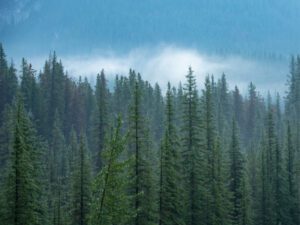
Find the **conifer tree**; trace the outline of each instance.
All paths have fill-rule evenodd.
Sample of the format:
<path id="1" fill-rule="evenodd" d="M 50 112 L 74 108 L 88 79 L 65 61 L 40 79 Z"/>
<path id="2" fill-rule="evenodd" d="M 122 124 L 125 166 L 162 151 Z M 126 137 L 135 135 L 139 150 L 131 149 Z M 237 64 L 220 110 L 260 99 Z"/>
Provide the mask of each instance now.
<path id="1" fill-rule="evenodd" d="M 244 120 L 245 120 L 244 116 L 244 112 L 243 99 L 237 86 L 235 86 L 235 88 L 233 92 L 233 115 L 240 130 L 240 131 L 244 131 Z"/>
<path id="2" fill-rule="evenodd" d="M 27 115 L 26 114 L 21 97 L 18 97 L 15 107 L 14 118 L 15 116 L 15 121 L 13 133 L 12 150 L 10 156 L 4 189 L 2 190 L 3 198 L 1 204 L 1 224 L 22 225 L 37 225 L 45 223 L 47 216 L 44 210 L 41 196 L 44 194 L 40 179 L 41 168 L 40 165 L 39 160 L 41 160 L 38 148 L 38 143 L 35 132 Z"/>
<path id="3" fill-rule="evenodd" d="M 182 120 L 183 101 L 184 99 L 183 88 L 181 82 L 180 82 L 177 89 L 175 88 L 173 88 L 174 92 L 175 102 L 175 109 L 176 125 L 179 131 L 183 127 Z"/>
<path id="4" fill-rule="evenodd" d="M 247 119 L 246 123 L 247 137 L 248 141 L 249 139 L 250 144 L 254 137 L 255 128 L 257 113 L 257 108 L 256 110 L 257 104 L 257 94 L 255 85 L 251 82 L 249 86 L 249 96 L 247 108 Z"/>
<path id="5" fill-rule="evenodd" d="M 22 67 L 21 84 L 20 86 L 22 94 L 24 97 L 24 103 L 27 110 L 34 114 L 34 116 L 37 116 L 37 111 L 36 107 L 38 106 L 37 101 L 38 92 L 37 87 L 35 76 L 35 72 L 32 67 L 32 65 L 27 63 L 27 62 L 23 57 L 22 62 Z"/>
<path id="6" fill-rule="evenodd" d="M 8 67 L 6 57 L 2 44 L 0 42 L 0 115 L 1 115 L 3 110 L 6 103 L 5 98 L 6 93 L 5 92 L 6 87 L 5 89 L 6 84 L 5 79 L 6 76 L 8 71 Z M 0 118 L 1 120 L 1 116 Z"/>
<path id="7" fill-rule="evenodd" d="M 49 212 L 51 221 L 53 225 L 60 225 L 64 224 L 69 223 L 70 219 L 70 212 L 65 212 L 69 205 L 69 195 L 67 191 L 69 188 L 69 172 L 67 156 L 67 147 L 65 143 L 65 139 L 61 129 L 61 124 L 57 113 L 56 112 L 52 133 L 52 139 L 49 151 L 49 158 L 50 158 L 48 167 L 50 175 L 49 176 L 49 180 L 50 184 L 49 189 Z"/>
<path id="8" fill-rule="evenodd" d="M 262 143 L 261 160 L 260 158 L 261 164 L 260 171 L 261 185 L 260 196 L 260 200 L 259 202 L 260 206 L 258 212 L 259 224 L 263 225 L 274 224 L 274 220 L 275 216 L 274 216 L 272 207 L 273 203 L 271 198 L 272 194 L 271 184 L 269 180 L 268 172 L 267 159 L 267 147 L 266 140 L 263 140 Z"/>
<path id="9" fill-rule="evenodd" d="M 204 210 L 206 214 L 205 221 L 206 224 L 229 224 L 229 199 L 228 192 L 225 186 L 225 174 L 223 162 L 223 158 L 221 150 L 220 141 L 217 135 L 215 116 L 215 110 L 213 93 L 214 91 L 214 86 L 213 81 L 207 76 L 205 83 L 205 89 L 203 92 L 203 126 L 205 134 L 204 152 L 203 154 L 205 158 L 206 162 L 205 161 L 206 168 L 204 181 L 205 187 L 207 191 L 205 194 L 205 200 L 206 204 Z"/>
<path id="10" fill-rule="evenodd" d="M 16 95 L 17 90 L 18 86 L 18 81 L 15 68 L 13 63 L 12 61 L 9 67 L 8 65 L 5 53 L 2 45 L 0 42 L 0 126 L 4 121 L 2 117 L 3 110 L 4 110 L 7 104 L 11 104 L 13 100 L 13 99 Z"/>
<path id="11" fill-rule="evenodd" d="M 134 157 L 134 165 L 132 170 L 135 181 L 132 187 L 132 194 L 135 195 L 134 208 L 137 213 L 134 224 L 137 225 L 149 225 L 154 223 L 156 219 L 154 209 L 155 211 L 155 203 L 153 193 L 153 182 L 152 168 L 150 164 L 149 155 L 150 151 L 149 138 L 149 133 L 146 124 L 146 122 L 143 118 L 142 111 L 141 113 L 142 100 L 140 83 L 137 79 L 134 84 L 133 101 L 131 106 L 129 122 L 130 127 L 129 130 L 130 134 L 129 145 L 129 151 L 130 155 Z"/>
<path id="12" fill-rule="evenodd" d="M 73 122 L 73 117 L 74 103 L 76 96 L 77 82 L 68 76 L 68 74 L 67 73 L 65 77 L 64 92 L 64 110 L 63 114 L 64 130 L 64 134 L 66 137 L 70 137 L 69 134 L 70 131 L 75 130 Z"/>
<path id="13" fill-rule="evenodd" d="M 268 102 L 267 134 L 266 159 L 266 175 L 270 186 L 269 199 L 270 204 L 269 207 L 273 214 L 269 216 L 274 216 L 273 220 L 268 223 L 273 221 L 275 225 L 284 224 L 289 224 L 289 220 L 288 209 L 286 206 L 288 204 L 287 195 L 287 187 L 285 170 L 283 164 L 283 160 L 281 147 L 278 135 L 280 132 L 275 121 L 274 116 L 275 118 L 274 108 L 271 104 L 271 97 L 269 97 Z M 277 123 L 280 121 L 276 121 Z"/>
<path id="14" fill-rule="evenodd" d="M 97 113 L 97 117 L 96 122 L 97 120 L 96 135 L 97 139 L 96 162 L 96 169 L 97 173 L 101 168 L 102 166 L 101 159 L 101 153 L 104 147 L 104 140 L 106 135 L 106 131 L 108 127 L 108 103 L 107 103 L 109 95 L 109 92 L 107 88 L 107 82 L 105 77 L 104 70 L 102 70 L 100 75 L 97 76 L 96 91 Z"/>
<path id="15" fill-rule="evenodd" d="M 231 115 L 230 106 L 228 89 L 228 85 L 227 83 L 225 73 L 224 75 L 223 73 L 221 78 L 218 82 L 217 91 L 217 118 L 217 125 L 220 136 L 221 134 L 223 145 L 226 140 L 227 135 L 225 134 L 227 130 L 230 130 L 230 113 Z"/>
<path id="16" fill-rule="evenodd" d="M 152 107 L 154 111 L 153 114 L 153 120 L 151 121 L 153 125 L 152 124 L 153 128 L 152 128 L 154 135 L 154 139 L 155 143 L 159 143 L 160 139 L 161 140 L 163 132 L 163 122 L 162 124 L 163 119 L 164 109 L 164 105 L 163 98 L 161 94 L 161 90 L 158 84 L 156 82 L 155 86 L 153 95 L 155 95 L 151 98 L 154 98 L 153 105 L 153 107 Z"/>
<path id="17" fill-rule="evenodd" d="M 12 152 L 12 141 L 14 133 L 15 120 L 14 115 L 14 110 L 12 106 L 8 105 L 7 105 L 4 110 L 3 109 L 2 116 L 3 122 L 0 128 L 0 189 L 3 190 L 4 179 L 6 174 L 6 171 L 8 166 L 10 155 L 11 150 Z"/>
<path id="18" fill-rule="evenodd" d="M 293 126 L 291 127 L 294 133 L 295 133 L 294 142 L 295 148 L 296 148 L 298 152 L 300 148 L 300 120 L 298 114 L 299 116 L 300 110 L 300 56 L 296 56 L 296 57 L 293 56 L 291 60 L 290 71 L 290 75 L 288 81 L 288 90 L 286 106 L 286 112 L 288 119 L 292 122 Z"/>
<path id="19" fill-rule="evenodd" d="M 127 140 L 127 136 L 122 136 L 121 131 L 121 120 L 119 116 L 117 125 L 105 147 L 104 151 L 102 152 L 104 164 L 101 171 L 98 173 L 93 186 L 93 194 L 90 217 L 90 224 L 97 225 L 116 225 L 114 224 L 123 225 L 128 224 L 136 214 L 136 212 L 133 207 L 131 207 L 132 196 L 127 193 L 127 189 L 130 184 L 130 178 L 128 172 L 131 163 L 131 159 L 127 160 L 121 160 L 121 156 L 124 152 Z"/>
<path id="20" fill-rule="evenodd" d="M 65 75 L 63 70 L 63 66 L 61 61 L 58 62 L 57 57 L 55 51 L 45 63 L 44 68 L 42 72 L 39 77 L 41 94 L 42 99 L 44 99 L 43 104 L 41 115 L 43 115 L 43 118 L 41 118 L 43 122 L 42 126 L 42 130 L 44 134 L 47 138 L 51 138 L 52 130 L 48 127 L 52 128 L 55 120 L 55 115 L 58 117 L 62 124 L 62 130 L 63 128 L 63 120 L 62 115 L 64 111 L 65 103 Z"/>
<path id="21" fill-rule="evenodd" d="M 71 215 L 72 225 L 88 225 L 88 217 L 90 209 L 91 195 L 91 171 L 87 148 L 85 138 L 81 133 L 79 148 L 78 146 L 77 151 L 74 155 L 74 159 L 72 167 L 73 168 L 71 180 L 72 180 L 72 192 L 71 196 L 72 200 L 71 206 L 72 204 Z"/>
<path id="22" fill-rule="evenodd" d="M 267 224 L 269 225 L 276 224 L 276 219 L 277 215 L 275 201 L 276 201 L 275 194 L 274 182 L 275 178 L 274 176 L 275 166 L 275 161 L 274 156 L 275 158 L 276 145 L 275 126 L 273 116 L 273 112 L 272 110 L 270 97 L 269 95 L 268 106 L 268 111 L 266 121 L 266 129 L 263 142 L 261 148 L 262 148 L 261 153 L 261 191 L 260 223 L 263 225 Z"/>
<path id="23" fill-rule="evenodd" d="M 183 162 L 184 184 L 184 188 L 186 191 L 184 201 L 185 224 L 189 225 L 193 225 L 198 223 L 198 221 L 201 221 L 201 212 L 200 203 L 202 195 L 201 190 L 201 178 L 200 180 L 201 173 L 200 169 L 201 165 L 200 156 L 200 141 L 201 135 L 200 130 L 199 107 L 199 103 L 198 94 L 196 86 L 196 82 L 195 77 L 191 68 L 190 67 L 186 79 L 187 81 L 184 88 L 183 109 L 183 117 L 182 121 L 183 125 L 182 130 L 182 144 L 183 148 L 182 152 Z"/>
<path id="24" fill-rule="evenodd" d="M 277 132 L 275 134 L 276 143 L 274 155 L 274 183 L 275 205 L 276 220 L 275 224 L 277 225 L 284 224 L 289 224 L 290 218 L 289 212 L 287 207 L 288 203 L 287 193 L 288 191 L 287 187 L 286 172 L 284 165 L 284 161 L 282 149 L 282 146 L 279 139 L 279 135 L 281 131 L 280 124 L 280 118 L 277 118 L 277 122 L 276 127 Z M 278 111 L 278 106 L 277 105 L 277 109 Z M 278 117 L 278 112 L 277 113 L 277 117 Z"/>
<path id="25" fill-rule="evenodd" d="M 234 225 L 243 225 L 250 224 L 249 206 L 247 188 L 245 173 L 245 168 L 243 156 L 241 152 L 238 133 L 237 125 L 234 119 L 232 129 L 232 136 L 230 149 L 229 153 L 230 157 L 230 173 L 229 180 L 230 182 L 229 187 L 231 194 L 231 198 L 232 210 L 230 214 L 232 223 Z"/>
<path id="26" fill-rule="evenodd" d="M 79 133 L 83 131 L 86 133 L 88 132 L 88 127 L 90 124 L 90 118 L 93 110 L 94 100 L 92 92 L 92 89 L 87 79 L 88 78 L 81 79 L 83 78 L 79 77 L 79 80 L 75 88 L 71 106 L 71 118 L 72 118 L 71 122 L 73 127 L 77 133 Z M 69 133 L 66 134 L 69 135 Z"/>
<path id="27" fill-rule="evenodd" d="M 160 176 L 159 219 L 159 225 L 180 225 L 184 224 L 183 216 L 182 211 L 182 196 L 181 177 L 181 173 L 180 163 L 181 163 L 179 151 L 180 147 L 179 139 L 175 123 L 174 108 L 174 97 L 172 94 L 170 83 L 168 83 L 168 90 L 166 95 L 165 130 L 164 137 L 163 137 L 160 155 Z"/>
<path id="28" fill-rule="evenodd" d="M 299 224 L 299 202 L 297 201 L 298 197 L 297 198 L 298 192 L 297 194 L 296 169 L 295 156 L 296 154 L 295 149 L 293 143 L 293 139 L 292 135 L 291 126 L 289 122 L 287 123 L 286 152 L 286 166 L 287 176 L 288 204 L 289 216 L 290 220 L 290 224 L 293 225 Z"/>

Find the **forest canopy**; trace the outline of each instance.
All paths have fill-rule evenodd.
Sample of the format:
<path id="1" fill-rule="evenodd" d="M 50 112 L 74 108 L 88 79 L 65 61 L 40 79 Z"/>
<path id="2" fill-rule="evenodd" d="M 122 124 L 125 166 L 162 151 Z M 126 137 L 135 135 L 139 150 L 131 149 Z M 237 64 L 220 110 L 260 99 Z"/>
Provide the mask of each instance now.
<path id="1" fill-rule="evenodd" d="M 108 88 L 108 82 L 104 69 L 97 74 L 95 87 L 85 78 L 74 78 L 65 72 L 63 65 L 54 52 L 46 61 L 42 70 L 38 73 L 26 59 L 22 59 L 20 71 L 16 69 L 14 64 L 8 62 L 2 45 L 0 45 L 0 225 L 208 225 L 300 225 L 300 56 L 291 57 L 286 96 L 275 95 L 261 96 L 254 83 L 249 83 L 248 92 L 243 95 L 237 86 L 230 90 L 224 73 L 218 80 L 212 74 L 205 77 L 203 89 L 198 88 L 195 74 L 192 67 L 187 68 L 186 78 L 180 83 L 161 88 L 157 83 L 153 85 L 144 79 L 140 73 L 130 68 L 128 75 L 115 75 L 112 88 Z"/>

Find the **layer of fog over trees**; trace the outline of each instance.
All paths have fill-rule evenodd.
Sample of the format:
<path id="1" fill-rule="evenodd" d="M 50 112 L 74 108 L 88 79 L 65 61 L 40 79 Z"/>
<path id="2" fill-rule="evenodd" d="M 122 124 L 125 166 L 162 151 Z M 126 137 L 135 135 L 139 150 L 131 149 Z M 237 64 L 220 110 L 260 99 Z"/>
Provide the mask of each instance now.
<path id="1" fill-rule="evenodd" d="M 246 94 L 241 94 L 237 86 L 229 90 L 225 74 L 218 79 L 208 75 L 203 81 L 197 81 L 192 67 L 186 69 L 185 79 L 179 84 L 170 83 L 165 87 L 151 84 L 132 68 L 127 75 L 116 75 L 113 82 L 113 88 L 109 89 L 105 71 L 98 72 L 95 87 L 85 77 L 75 78 L 65 72 L 62 61 L 53 53 L 45 62 L 42 70 L 38 73 L 26 59 L 22 60 L 20 70 L 9 62 L 1 44 L 0 52 L 0 225 L 7 225 L 148 225 L 280 225 L 300 225 L 300 56 L 291 57 L 289 74 L 287 78 L 287 93 L 283 96 L 271 94 L 263 97 L 253 83 L 249 83 Z M 198 82 L 203 83 L 203 88 L 196 87 Z"/>
<path id="2" fill-rule="evenodd" d="M 262 94 L 266 96 L 267 90 L 271 90 L 273 95 L 276 90 L 283 95 L 285 90 L 284 82 L 291 54 L 297 54 L 300 50 L 298 42 L 300 38 L 299 19 L 300 4 L 298 0 L 289 0 L 288 4 L 282 0 L 189 0 L 188 2 L 180 0 L 147 0 L 143 1 L 127 0 L 4 0 L 0 2 L 0 33 L 1 41 L 7 50 L 9 63 L 12 58 L 19 70 L 22 56 L 29 60 L 35 70 L 39 71 L 43 67 L 44 61 L 48 56 L 49 51 L 56 51 L 71 76 L 89 76 L 94 79 L 88 79 L 94 87 L 95 76 L 101 68 L 105 68 L 105 74 L 111 88 L 115 74 L 126 74 L 131 67 L 143 74 L 143 79 L 154 85 L 157 80 L 165 93 L 168 80 L 174 85 L 184 80 L 185 70 L 191 65 L 197 77 L 198 87 L 203 88 L 203 81 L 206 74 L 214 74 L 218 79 L 224 71 L 230 84 L 237 84 L 244 97 L 250 77 Z M 170 73 L 172 76 L 160 82 L 160 77 L 167 77 Z M 217 64 L 216 68 L 206 67 L 212 64 Z M 204 58 L 205 64 L 200 62 Z"/>

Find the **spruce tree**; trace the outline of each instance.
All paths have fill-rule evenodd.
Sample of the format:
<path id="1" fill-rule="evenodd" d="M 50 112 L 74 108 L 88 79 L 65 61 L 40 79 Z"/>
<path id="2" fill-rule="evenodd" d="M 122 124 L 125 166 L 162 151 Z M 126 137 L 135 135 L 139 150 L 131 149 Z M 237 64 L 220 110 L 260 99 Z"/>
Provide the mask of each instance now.
<path id="1" fill-rule="evenodd" d="M 4 110 L 7 105 L 12 103 L 13 99 L 16 95 L 17 90 L 18 86 L 18 80 L 15 67 L 14 66 L 13 62 L 12 61 L 9 67 L 8 65 L 5 53 L 2 45 L 0 42 L 0 126 L 4 121 L 3 117 L 2 119 L 2 114 Z"/>
<path id="2" fill-rule="evenodd" d="M 40 177 L 41 169 L 39 160 L 41 160 L 38 146 L 38 141 L 35 135 L 35 132 L 30 120 L 25 111 L 21 97 L 18 97 L 15 107 L 14 118 L 15 116 L 15 121 L 13 133 L 12 150 L 10 155 L 6 179 L 4 189 L 2 190 L 3 197 L 1 207 L 1 224 L 21 225 L 32 225 L 45 224 L 47 216 L 45 213 L 42 202 L 43 189 L 41 183 Z"/>
<path id="3" fill-rule="evenodd" d="M 287 196 L 288 196 L 287 182 L 286 175 L 286 171 L 284 165 L 284 160 L 283 156 L 282 147 L 279 139 L 280 129 L 277 128 L 276 139 L 276 143 L 274 155 L 274 184 L 275 204 L 276 220 L 275 224 L 277 225 L 284 224 L 289 224 L 290 222 L 290 217 L 288 207 L 285 207 L 287 206 L 289 201 Z M 278 120 L 277 123 L 279 122 Z"/>
<path id="4" fill-rule="evenodd" d="M 45 63 L 44 68 L 42 72 L 39 77 L 41 96 L 43 100 L 43 105 L 41 115 L 44 117 L 40 118 L 42 122 L 41 128 L 42 126 L 42 131 L 45 137 L 51 138 L 52 133 L 52 129 L 49 129 L 49 127 L 52 128 L 55 120 L 55 116 L 59 116 L 58 117 L 62 124 L 62 130 L 63 128 L 63 119 L 62 115 L 64 111 L 65 103 L 65 82 L 66 78 L 63 70 L 63 66 L 61 61 L 58 62 L 57 57 L 55 51 Z"/>
<path id="5" fill-rule="evenodd" d="M 89 131 L 88 127 L 90 124 L 90 120 L 93 109 L 94 102 L 94 98 L 92 89 L 89 83 L 88 82 L 87 78 L 81 79 L 83 78 L 79 77 L 79 80 L 74 90 L 74 96 L 72 100 L 71 109 L 71 123 L 76 132 L 79 133 L 83 131 L 88 134 L 87 132 Z M 69 135 L 69 131 L 67 131 L 67 135 Z"/>
<path id="6" fill-rule="evenodd" d="M 230 149 L 229 153 L 230 163 L 230 171 L 229 182 L 230 180 L 229 188 L 231 195 L 231 199 L 230 199 L 232 206 L 232 210 L 230 214 L 232 223 L 232 225 L 243 225 L 250 224 L 249 206 L 247 188 L 245 173 L 245 164 L 243 156 L 241 152 L 240 144 L 239 140 L 237 124 L 233 119 L 232 132 L 232 136 Z"/>
<path id="7" fill-rule="evenodd" d="M 296 154 L 294 146 L 293 141 L 291 126 L 289 122 L 287 122 L 286 153 L 286 165 L 287 177 L 288 205 L 290 224 L 293 225 L 299 224 L 299 202 L 297 201 L 298 197 L 297 188 L 297 184 L 295 156 Z"/>
<path id="8" fill-rule="evenodd" d="M 56 113 L 52 133 L 52 138 L 49 150 L 49 160 L 48 165 L 50 186 L 49 187 L 49 212 L 51 221 L 53 225 L 60 225 L 64 224 L 69 223 L 70 219 L 70 212 L 65 212 L 69 205 L 69 193 L 66 191 L 69 190 L 69 172 L 67 156 L 67 148 L 64 136 L 62 132 L 61 125 L 59 118 L 58 113 Z"/>
<path id="9" fill-rule="evenodd" d="M 276 141 L 275 126 L 273 116 L 273 112 L 272 110 L 270 97 L 269 95 L 268 106 L 268 111 L 266 121 L 266 128 L 261 148 L 261 166 L 260 171 L 261 169 L 261 195 L 260 193 L 261 198 L 260 217 L 260 221 L 261 225 L 271 224 L 276 224 L 277 214 L 275 206 L 275 190 L 274 183 L 275 179 L 274 175 L 275 167 L 275 161 Z"/>
<path id="10" fill-rule="evenodd" d="M 216 106 L 217 110 L 217 125 L 219 133 L 222 139 L 223 145 L 225 141 L 226 143 L 226 136 L 227 138 L 226 132 L 231 129 L 230 128 L 230 118 L 231 110 L 230 106 L 229 97 L 228 86 L 225 74 L 222 74 L 222 76 L 217 85 L 217 102 Z"/>
<path id="11" fill-rule="evenodd" d="M 108 124 L 108 104 L 109 92 L 107 88 L 107 82 L 105 77 L 104 70 L 102 70 L 100 76 L 98 73 L 97 78 L 96 89 L 95 96 L 96 94 L 97 112 L 96 137 L 97 142 L 96 159 L 96 170 L 98 173 L 102 166 L 101 159 L 101 153 L 104 147 L 104 141 Z"/>
<path id="12" fill-rule="evenodd" d="M 267 141 L 268 143 L 266 149 L 267 149 L 266 153 L 267 161 L 266 159 L 267 174 L 265 174 L 269 177 L 269 181 L 271 185 L 270 196 L 270 205 L 272 212 L 274 216 L 274 224 L 278 225 L 283 224 L 289 224 L 289 220 L 288 209 L 286 206 L 288 203 L 287 194 L 287 190 L 286 175 L 284 166 L 283 162 L 282 149 L 279 138 L 280 130 L 278 128 L 280 120 L 275 121 L 275 115 L 279 116 L 278 115 L 271 104 L 271 97 L 269 97 L 268 107 L 267 134 Z M 278 111 L 278 105 L 277 108 Z"/>
<path id="13" fill-rule="evenodd" d="M 233 115 L 239 128 L 241 132 L 241 134 L 244 130 L 244 120 L 245 122 L 244 113 L 244 105 L 243 99 L 237 86 L 235 86 L 235 88 L 233 92 Z"/>
<path id="14" fill-rule="evenodd" d="M 172 94 L 170 83 L 168 83 L 168 88 L 166 96 L 165 129 L 165 132 L 163 137 L 160 155 L 160 174 L 159 207 L 159 225 L 180 225 L 184 224 L 183 216 L 182 211 L 182 197 L 181 176 L 182 176 L 181 172 L 180 163 L 181 163 L 179 150 L 180 148 L 179 138 L 177 132 L 175 121 L 174 108 L 174 97 Z"/>
<path id="15" fill-rule="evenodd" d="M 217 134 L 215 116 L 214 87 L 214 81 L 207 77 L 205 81 L 205 88 L 203 92 L 203 110 L 202 114 L 203 118 L 203 127 L 205 136 L 204 140 L 205 140 L 203 148 L 203 157 L 205 157 L 205 168 L 204 175 L 205 173 L 204 182 L 206 191 L 205 196 L 205 202 L 204 211 L 206 212 L 205 223 L 208 224 L 229 224 L 229 199 L 228 192 L 225 185 L 225 172 L 224 167 L 223 154 L 221 151 L 220 141 Z"/>
<path id="16" fill-rule="evenodd" d="M 85 137 L 81 133 L 79 147 L 77 148 L 77 152 L 75 152 L 74 157 L 72 168 L 73 169 L 71 178 L 72 182 L 72 188 L 71 195 L 72 199 L 71 206 L 72 204 L 71 215 L 72 225 L 88 225 L 88 217 L 90 209 L 91 195 L 91 171 L 89 159 L 88 154 L 88 149 L 87 149 Z"/>
<path id="17" fill-rule="evenodd" d="M 155 86 L 153 96 L 154 97 L 150 96 L 150 99 L 153 98 L 153 103 L 149 106 L 150 108 L 152 104 L 153 112 L 153 118 L 151 122 L 151 123 L 153 127 L 152 128 L 154 135 L 154 142 L 158 144 L 162 137 L 163 131 L 163 125 L 162 120 L 163 122 L 164 106 L 163 98 L 162 96 L 160 87 L 156 82 Z M 147 111 L 149 110 L 147 109 L 146 109 Z"/>
<path id="18" fill-rule="evenodd" d="M 134 204 L 134 208 L 137 213 L 134 224 L 137 225 L 148 225 L 152 224 L 156 221 L 155 214 L 155 203 L 153 194 L 153 175 L 152 169 L 149 158 L 150 154 L 149 136 L 149 132 L 141 111 L 142 107 L 142 101 L 140 82 L 137 80 L 135 80 L 133 88 L 134 88 L 133 95 L 133 100 L 130 111 L 129 126 L 129 131 L 130 135 L 129 142 L 129 150 L 130 156 L 134 156 L 134 165 L 132 169 L 133 175 L 135 181 L 132 187 L 132 194 L 135 195 Z"/>
<path id="19" fill-rule="evenodd" d="M 263 140 L 261 145 L 262 145 L 261 157 L 260 162 L 261 162 L 260 173 L 261 185 L 259 205 L 258 216 L 260 225 L 265 225 L 274 224 L 274 219 L 275 217 L 273 213 L 274 212 L 272 207 L 273 203 L 271 198 L 272 196 L 272 192 L 271 183 L 269 179 L 268 171 L 267 158 L 267 145 L 266 140 Z"/>
<path id="20" fill-rule="evenodd" d="M 32 67 L 32 65 L 27 63 L 27 62 L 23 57 L 22 62 L 22 67 L 21 84 L 20 86 L 21 92 L 24 97 L 24 104 L 27 110 L 32 113 L 36 117 L 38 114 L 38 108 L 37 110 L 38 104 L 38 95 L 39 95 L 35 76 L 35 72 Z"/>
<path id="21" fill-rule="evenodd" d="M 130 181 L 128 170 L 133 160 L 121 160 L 121 157 L 125 150 L 127 140 L 127 136 L 122 136 L 121 131 L 121 120 L 119 116 L 117 126 L 112 133 L 112 134 L 102 153 L 104 163 L 101 171 L 97 175 L 93 187 L 93 195 L 90 214 L 90 224 L 97 225 L 116 225 L 114 224 L 123 225 L 128 224 L 137 213 L 131 205 L 132 198 L 135 197 L 128 194 L 127 189 L 131 182 Z"/>
<path id="22" fill-rule="evenodd" d="M 14 111 L 14 107 L 9 105 L 8 104 L 2 112 L 3 122 L 0 128 L 0 189 L 2 190 L 4 182 L 4 180 L 9 161 L 10 155 L 11 150 L 12 152 L 12 141 L 14 133 L 13 131 L 14 129 L 15 124 Z"/>
<path id="23" fill-rule="evenodd" d="M 2 44 L 0 42 L 0 117 L 1 115 L 3 110 L 6 103 L 5 97 L 6 95 L 5 91 L 6 81 L 5 77 L 7 76 L 8 68 L 6 57 Z M 0 118 L 1 120 L 1 116 Z"/>
<path id="24" fill-rule="evenodd" d="M 202 195 L 201 190 L 201 178 L 200 180 L 201 173 L 200 169 L 201 165 L 200 152 L 200 141 L 201 135 L 200 130 L 199 107 L 199 103 L 198 94 L 196 86 L 196 82 L 195 77 L 191 68 L 190 67 L 187 75 L 185 80 L 187 80 L 184 89 L 183 105 L 182 132 L 182 146 L 183 168 L 184 188 L 186 191 L 184 201 L 185 224 L 189 225 L 193 225 L 198 223 L 198 221 L 201 221 L 201 212 L 200 203 Z"/>

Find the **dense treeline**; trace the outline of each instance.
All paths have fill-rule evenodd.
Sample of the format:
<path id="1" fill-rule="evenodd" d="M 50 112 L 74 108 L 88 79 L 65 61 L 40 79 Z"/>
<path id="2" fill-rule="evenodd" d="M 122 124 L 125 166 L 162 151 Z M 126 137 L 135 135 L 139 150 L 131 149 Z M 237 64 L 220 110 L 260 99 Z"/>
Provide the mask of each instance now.
<path id="1" fill-rule="evenodd" d="M 253 83 L 249 83 L 248 92 L 244 97 L 237 87 L 229 91 L 225 75 L 216 81 L 213 76 L 207 76 L 203 90 L 197 88 L 195 75 L 191 67 L 188 71 L 184 84 L 177 87 L 169 85 L 165 96 L 157 83 L 153 86 L 132 69 L 127 76 L 116 76 L 113 89 L 109 89 L 104 70 L 97 77 L 95 88 L 85 78 L 74 79 L 68 75 L 54 53 L 47 60 L 42 71 L 38 72 L 23 58 L 19 73 L 13 63 L 8 63 L 2 46 L 0 46 L 0 203 L 0 224 L 7 225 L 153 225 L 296 225 L 300 223 L 300 57 L 292 57 L 288 82 L 288 93 L 284 100 L 285 107 L 282 111 L 282 101 L 278 93 L 274 98 L 270 95 L 266 98 L 260 95 Z"/>

